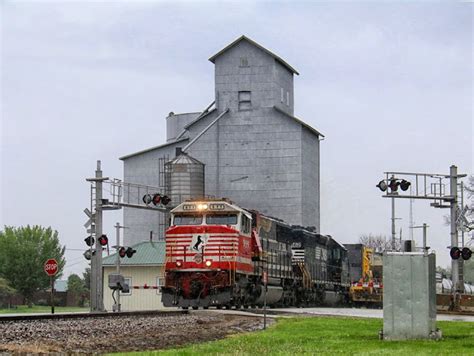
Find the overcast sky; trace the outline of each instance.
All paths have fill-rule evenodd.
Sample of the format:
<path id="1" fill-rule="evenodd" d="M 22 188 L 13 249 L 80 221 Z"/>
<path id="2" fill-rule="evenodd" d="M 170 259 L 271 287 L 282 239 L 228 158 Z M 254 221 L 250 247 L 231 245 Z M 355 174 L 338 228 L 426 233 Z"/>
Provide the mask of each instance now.
<path id="1" fill-rule="evenodd" d="M 211 2 L 23 2 L 3 1 L 1 7 L 1 156 L 0 225 L 41 224 L 59 230 L 61 242 L 68 247 L 66 274 L 82 272 L 86 265 L 83 257 L 86 215 L 81 211 L 89 205 L 89 185 L 84 179 L 93 175 L 97 159 L 101 159 L 105 176 L 123 177 L 121 156 L 165 142 L 165 118 L 170 111 L 177 113 L 203 110 L 214 98 L 214 66 L 207 59 L 243 33 L 282 57 L 301 73 L 295 79 L 295 115 L 325 134 L 326 138 L 321 144 L 321 233 L 330 234 L 341 242 L 357 242 L 362 233 L 390 235 L 390 201 L 383 198 L 375 186 L 387 170 L 449 173 L 450 164 L 457 164 L 461 173 L 473 173 L 473 77 L 472 66 L 473 34 L 473 4 L 384 3 L 380 4 L 293 2 L 227 2 L 222 4 Z M 415 223 L 429 223 L 428 242 L 436 249 L 438 265 L 448 265 L 449 228 L 442 221 L 447 211 L 429 207 L 429 202 L 417 201 L 414 205 Z M 409 202 L 398 200 L 397 208 L 397 234 L 401 227 L 404 239 L 409 236 Z M 121 220 L 121 214 L 106 212 L 105 232 L 114 237 L 113 223 Z M 415 231 L 415 238 L 420 241 L 422 231 Z"/>

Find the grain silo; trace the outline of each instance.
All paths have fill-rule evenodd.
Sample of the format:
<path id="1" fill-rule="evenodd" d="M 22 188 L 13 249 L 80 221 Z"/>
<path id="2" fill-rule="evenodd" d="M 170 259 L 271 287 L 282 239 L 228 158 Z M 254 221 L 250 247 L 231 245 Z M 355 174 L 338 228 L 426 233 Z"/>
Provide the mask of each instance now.
<path id="1" fill-rule="evenodd" d="M 205 194 L 204 184 L 205 180 L 204 164 L 196 159 L 177 149 L 177 156 L 172 160 L 164 164 L 165 172 L 166 191 L 171 200 L 171 206 L 176 206 L 180 203 L 186 200 L 203 198 Z"/>

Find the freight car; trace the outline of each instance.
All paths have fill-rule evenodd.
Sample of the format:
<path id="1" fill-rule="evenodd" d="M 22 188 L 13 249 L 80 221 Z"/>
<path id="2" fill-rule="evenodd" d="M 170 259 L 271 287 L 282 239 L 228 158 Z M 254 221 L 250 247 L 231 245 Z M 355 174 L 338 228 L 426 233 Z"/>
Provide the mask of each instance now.
<path id="1" fill-rule="evenodd" d="M 350 283 L 346 248 L 330 237 L 316 233 L 313 228 L 289 225 L 278 219 L 263 215 L 256 211 L 244 209 L 228 200 L 211 200 L 185 201 L 171 211 L 171 222 L 166 234 L 166 249 L 165 284 L 162 288 L 162 299 L 164 306 L 171 307 L 194 308 L 214 306 L 219 307 L 239 307 L 260 306 L 265 303 L 271 306 L 303 306 L 347 301 Z"/>

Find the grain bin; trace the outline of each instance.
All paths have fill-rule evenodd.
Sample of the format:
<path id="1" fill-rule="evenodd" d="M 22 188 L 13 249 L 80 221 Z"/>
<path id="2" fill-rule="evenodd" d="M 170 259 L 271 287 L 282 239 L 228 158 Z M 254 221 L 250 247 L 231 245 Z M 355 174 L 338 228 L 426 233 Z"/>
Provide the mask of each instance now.
<path id="1" fill-rule="evenodd" d="M 167 195 L 171 197 L 172 201 L 172 206 L 176 206 L 185 200 L 194 199 L 199 199 L 204 197 L 205 190 L 204 189 L 205 165 L 201 162 L 185 153 L 179 153 L 174 159 L 166 163 L 165 164 L 165 178 Z"/>

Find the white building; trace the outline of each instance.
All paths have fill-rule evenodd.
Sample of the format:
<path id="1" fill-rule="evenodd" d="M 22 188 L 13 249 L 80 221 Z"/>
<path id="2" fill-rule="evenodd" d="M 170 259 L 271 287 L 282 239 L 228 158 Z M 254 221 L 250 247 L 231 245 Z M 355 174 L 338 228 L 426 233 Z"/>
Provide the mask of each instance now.
<path id="1" fill-rule="evenodd" d="M 137 251 L 131 258 L 125 257 L 120 259 L 120 272 L 125 278 L 130 287 L 130 293 L 121 293 L 120 301 L 122 311 L 147 310 L 155 310 L 164 308 L 161 302 L 161 295 L 159 287 L 164 284 L 165 242 L 142 242 L 131 247 Z M 112 291 L 108 286 L 108 276 L 112 273 L 116 273 L 116 262 L 117 254 L 113 254 L 103 258 L 103 274 L 104 306 L 107 311 L 113 311 L 112 306 L 114 303 L 112 296 Z"/>

